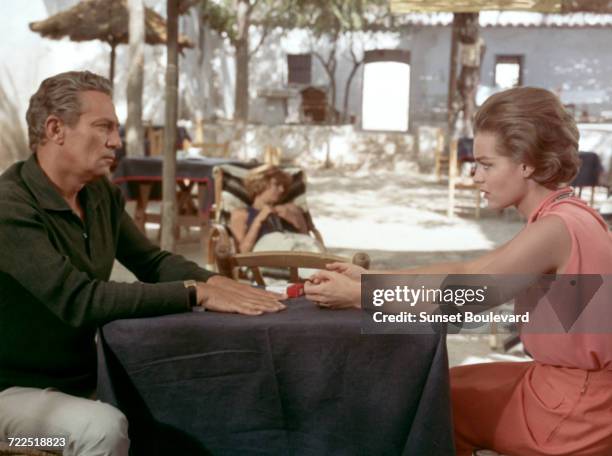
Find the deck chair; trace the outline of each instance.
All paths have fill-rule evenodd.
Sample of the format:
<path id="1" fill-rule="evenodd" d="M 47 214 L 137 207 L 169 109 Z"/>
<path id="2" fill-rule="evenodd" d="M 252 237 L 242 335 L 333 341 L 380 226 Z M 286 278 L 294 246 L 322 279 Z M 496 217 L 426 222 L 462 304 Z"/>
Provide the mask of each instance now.
<path id="1" fill-rule="evenodd" d="M 449 164 L 449 159 L 448 154 L 444 154 L 445 139 L 444 136 L 444 131 L 441 127 L 423 126 L 419 126 L 417 132 L 419 155 L 424 158 L 427 157 L 433 157 L 434 172 L 439 183 L 442 179 L 442 175 L 447 173 Z"/>
<path id="2" fill-rule="evenodd" d="M 282 251 L 268 252 L 231 253 L 230 248 L 225 244 L 217 244 L 215 254 L 219 273 L 227 277 L 239 278 L 236 271 L 247 267 L 251 272 L 253 281 L 262 286 L 266 285 L 262 268 L 266 268 L 274 270 L 280 268 L 287 268 L 289 273 L 288 277 L 281 277 L 292 283 L 305 282 L 299 275 L 299 268 L 324 269 L 326 264 L 334 262 L 347 262 L 348 258 L 329 254 L 305 252 L 286 252 Z M 369 256 L 362 252 L 357 252 L 352 259 L 353 263 L 365 268 L 369 268 Z M 280 277 L 275 274 L 271 274 L 276 278 Z"/>
<path id="3" fill-rule="evenodd" d="M 221 143 L 213 143 L 195 142 L 191 144 L 192 147 L 199 149 L 199 154 L 204 157 L 212 157 L 225 158 L 229 157 L 230 153 L 229 145 L 230 146 L 229 141 Z"/>
<path id="4" fill-rule="evenodd" d="M 211 267 L 226 276 L 236 278 L 245 278 L 244 269 L 250 270 L 251 278 L 260 285 L 264 284 L 261 268 L 289 269 L 288 280 L 299 281 L 298 268 L 320 268 L 333 261 L 347 261 L 347 259 L 323 253 L 287 252 L 279 251 L 242 253 L 238 251 L 238 245 L 229 227 L 230 213 L 235 209 L 248 206 L 251 202 L 243 182 L 249 170 L 224 163 L 214 168 L 213 173 L 215 184 L 214 220 L 209 231 L 207 262 Z M 301 168 L 283 168 L 292 178 L 291 183 L 280 203 L 292 202 L 302 209 L 308 229 L 308 234 L 324 246 L 324 242 L 321 234 L 314 225 L 305 197 L 306 185 L 306 176 Z M 354 256 L 354 263 L 369 268 L 369 257 L 365 254 L 359 254 Z"/>
<path id="5" fill-rule="evenodd" d="M 463 138 L 459 140 L 455 139 L 450 142 L 449 157 L 449 200 L 447 214 L 449 217 L 453 217 L 455 213 L 455 195 L 457 189 L 465 189 L 473 191 L 475 199 L 474 206 L 474 218 L 480 219 L 481 194 L 478 187 L 474 182 L 472 177 L 465 179 L 460 176 L 460 167 L 463 162 L 473 161 L 472 149 L 473 145 L 473 141 L 468 138 Z"/>

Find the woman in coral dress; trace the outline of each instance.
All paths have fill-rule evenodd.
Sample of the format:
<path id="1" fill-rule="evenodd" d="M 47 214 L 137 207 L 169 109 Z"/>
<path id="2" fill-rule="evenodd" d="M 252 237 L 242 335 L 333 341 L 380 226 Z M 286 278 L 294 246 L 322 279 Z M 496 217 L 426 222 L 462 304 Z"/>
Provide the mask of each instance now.
<path id="1" fill-rule="evenodd" d="M 576 320 L 579 330 L 566 332 L 549 326 L 547 331 L 539 331 L 526 325 L 521 335 L 525 347 L 534 359 L 530 363 L 496 363 L 462 366 L 451 369 L 451 390 L 457 455 L 470 455 L 475 449 L 484 448 L 515 456 L 568 455 L 612 456 L 612 301 L 612 236 L 601 216 L 573 195 L 568 185 L 577 172 L 579 134 L 573 119 L 565 110 L 556 96 L 542 88 L 514 88 L 491 96 L 476 114 L 474 148 L 477 165 L 475 180 L 492 208 L 516 207 L 529 221 L 518 235 L 504 245 L 473 261 L 434 265 L 429 267 L 387 272 L 418 274 L 596 274 L 605 279 L 596 297 L 600 307 L 588 304 Z M 352 265 L 336 263 L 314 276 L 306 288 L 307 297 L 329 307 L 360 307 L 360 274 L 366 272 Z M 557 321 L 551 303 L 536 307 L 533 319 L 546 322 Z"/>

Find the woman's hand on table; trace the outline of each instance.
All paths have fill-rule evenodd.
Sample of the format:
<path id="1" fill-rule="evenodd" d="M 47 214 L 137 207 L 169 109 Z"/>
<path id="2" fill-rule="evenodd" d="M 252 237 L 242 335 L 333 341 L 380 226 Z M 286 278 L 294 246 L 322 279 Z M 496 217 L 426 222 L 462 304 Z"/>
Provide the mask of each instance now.
<path id="1" fill-rule="evenodd" d="M 197 282 L 198 305 L 203 306 L 206 310 L 231 313 L 237 313 L 247 315 L 260 315 L 266 312 L 277 312 L 285 309 L 287 307 L 278 300 L 287 298 L 286 296 L 257 288 L 218 275 L 212 277 L 206 282 Z"/>
<path id="2" fill-rule="evenodd" d="M 368 272 L 367 270 L 357 265 L 351 263 L 341 262 L 336 262 L 325 265 L 327 269 L 344 275 L 353 280 L 360 281 L 361 275 Z"/>
<path id="3" fill-rule="evenodd" d="M 346 275 L 333 271 L 321 270 L 309 278 L 304 287 L 306 298 L 316 302 L 319 306 L 337 309 L 350 308 L 360 308 L 361 294 L 361 285 L 359 281 L 351 279 Z"/>

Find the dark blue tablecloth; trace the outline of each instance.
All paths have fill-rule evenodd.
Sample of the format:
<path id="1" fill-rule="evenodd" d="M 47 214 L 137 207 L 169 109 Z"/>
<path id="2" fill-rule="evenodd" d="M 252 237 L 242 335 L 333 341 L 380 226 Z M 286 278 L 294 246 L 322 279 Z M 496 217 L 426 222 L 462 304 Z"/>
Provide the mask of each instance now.
<path id="1" fill-rule="evenodd" d="M 304 299 L 290 301 L 285 312 L 257 317 L 212 313 L 187 313 L 161 317 L 114 321 L 103 328 L 100 349 L 99 398 L 116 405 L 129 417 L 134 454 L 143 454 L 298 455 L 454 455 L 450 409 L 447 356 L 444 335 L 360 335 L 360 311 L 335 311 L 320 309 Z"/>
<path id="2" fill-rule="evenodd" d="M 143 182 L 149 182 L 153 184 L 151 189 L 150 200 L 160 200 L 162 195 L 161 188 L 163 157 L 125 157 L 119 161 L 112 178 L 113 182 L 119 185 L 126 199 L 133 200 L 137 198 L 139 190 L 138 185 Z M 252 168 L 253 164 L 241 162 L 235 159 L 223 158 L 203 158 L 181 159 L 177 160 L 176 175 L 177 180 L 188 180 L 207 184 L 206 199 L 200 202 L 201 210 L 208 210 L 214 201 L 213 168 L 221 164 L 230 164 Z"/>

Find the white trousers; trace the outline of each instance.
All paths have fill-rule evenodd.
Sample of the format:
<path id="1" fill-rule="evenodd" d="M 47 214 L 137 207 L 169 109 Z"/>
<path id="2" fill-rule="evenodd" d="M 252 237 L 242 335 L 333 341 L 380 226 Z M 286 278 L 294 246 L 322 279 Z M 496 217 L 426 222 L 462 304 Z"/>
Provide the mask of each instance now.
<path id="1" fill-rule="evenodd" d="M 129 447 L 127 418 L 115 407 L 98 401 L 69 395 L 53 389 L 43 389 L 20 387 L 12 387 L 0 392 L 0 441 L 8 443 L 10 438 L 22 438 L 65 437 L 66 445 L 63 449 L 63 455 L 95 456 L 127 456 Z M 52 451 L 62 452 L 62 448 L 53 448 Z"/>

